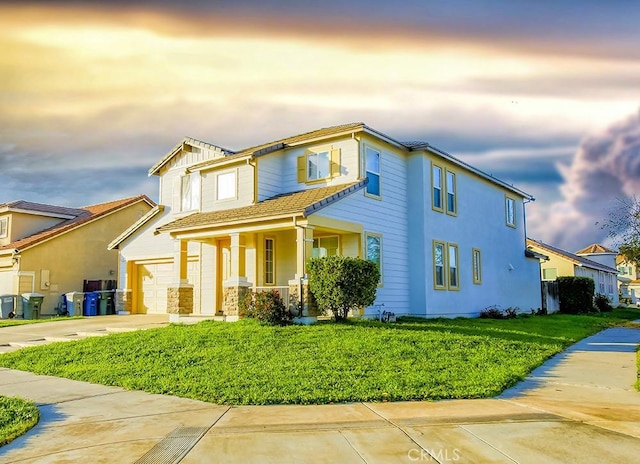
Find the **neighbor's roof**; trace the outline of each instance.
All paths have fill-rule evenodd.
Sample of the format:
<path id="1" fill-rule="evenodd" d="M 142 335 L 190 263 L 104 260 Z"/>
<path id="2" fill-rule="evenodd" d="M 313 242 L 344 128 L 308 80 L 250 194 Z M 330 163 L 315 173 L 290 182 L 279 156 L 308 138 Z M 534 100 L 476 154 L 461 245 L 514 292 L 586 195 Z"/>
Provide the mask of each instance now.
<path id="1" fill-rule="evenodd" d="M 611 249 L 604 246 L 600 244 L 591 244 L 585 248 L 576 252 L 577 255 L 584 254 L 617 254 L 617 251 Z"/>
<path id="2" fill-rule="evenodd" d="M 0 213 L 7 212 L 22 212 L 40 214 L 53 217 L 72 218 L 84 213 L 84 211 L 80 209 L 30 202 L 22 200 L 16 200 L 16 201 L 0 204 Z"/>
<path id="3" fill-rule="evenodd" d="M 317 188 L 277 195 L 249 206 L 203 213 L 196 213 L 169 223 L 158 228 L 157 232 L 197 229 L 237 222 L 251 222 L 261 220 L 277 219 L 282 217 L 301 216 L 305 217 L 363 188 L 368 182 L 368 178 L 361 181 L 334 186 Z"/>
<path id="4" fill-rule="evenodd" d="M 619 270 L 588 259 L 573 253 L 569 252 L 539 241 L 527 238 L 527 246 L 534 246 L 544 250 L 544 251 L 561 257 L 577 265 L 590 268 L 601 271 L 613 273 L 617 274 Z"/>
<path id="5" fill-rule="evenodd" d="M 0 247 L 0 251 L 7 250 L 16 250 L 23 251 L 28 248 L 35 246 L 75 229 L 118 210 L 141 201 L 148 203 L 151 207 L 156 204 L 145 195 L 138 196 L 79 208 L 63 208 L 70 211 L 75 211 L 75 217 L 62 222 L 50 228 Z M 50 205 L 51 208 L 62 208 Z"/>
<path id="6" fill-rule="evenodd" d="M 399 148 L 408 152 L 415 151 L 428 151 L 487 180 L 523 197 L 533 201 L 533 196 L 491 175 L 486 173 L 451 155 L 443 150 L 439 149 L 424 141 L 413 141 L 401 142 L 368 126 L 362 121 L 323 128 L 247 148 L 237 151 L 228 150 L 217 147 L 223 152 L 224 156 L 199 163 L 189 169 L 200 169 L 236 160 L 256 158 L 289 147 L 333 137 L 361 132 L 369 134 Z M 194 139 L 186 138 L 178 144 L 160 161 L 150 169 L 149 174 L 154 174 L 177 154 L 185 142 Z M 205 142 L 195 141 L 201 144 Z M 213 144 L 208 147 L 215 147 Z"/>

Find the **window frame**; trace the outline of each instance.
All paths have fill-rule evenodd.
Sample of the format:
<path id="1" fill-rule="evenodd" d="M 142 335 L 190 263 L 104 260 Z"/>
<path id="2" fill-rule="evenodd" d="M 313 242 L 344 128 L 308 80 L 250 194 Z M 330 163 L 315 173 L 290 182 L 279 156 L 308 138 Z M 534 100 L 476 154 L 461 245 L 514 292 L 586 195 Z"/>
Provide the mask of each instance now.
<path id="1" fill-rule="evenodd" d="M 306 183 L 311 183 L 321 181 L 326 179 L 331 178 L 331 149 L 328 149 L 320 151 L 307 153 L 305 161 L 306 161 Z M 317 158 L 322 154 L 326 155 L 327 165 L 327 172 L 325 176 L 312 178 L 310 176 L 311 169 L 310 168 L 310 161 L 313 156 Z M 319 163 L 316 163 L 318 173 L 320 173 L 319 167 Z"/>
<path id="2" fill-rule="evenodd" d="M 215 184 L 215 195 L 216 201 L 232 201 L 238 199 L 238 172 L 237 168 L 232 170 L 224 171 L 216 173 Z M 233 174 L 234 183 L 233 190 L 233 194 L 230 196 L 221 197 L 220 194 L 220 178 L 223 176 L 228 176 Z"/>
<path id="3" fill-rule="evenodd" d="M 8 237 L 9 233 L 9 218 L 7 217 L 2 217 L 4 218 L 0 218 L 0 238 L 4 238 Z"/>
<path id="4" fill-rule="evenodd" d="M 376 176 L 378 180 L 377 184 L 378 188 L 378 193 L 373 193 L 369 191 L 369 187 L 371 184 L 371 178 L 365 188 L 365 196 L 367 196 L 376 199 L 381 199 L 382 188 L 381 183 L 382 151 L 367 145 L 364 145 L 364 167 L 365 177 L 369 179 L 369 173 Z M 378 157 L 378 170 L 377 172 L 370 170 L 368 164 L 367 159 L 367 155 L 368 151 L 376 153 Z"/>
<path id="5" fill-rule="evenodd" d="M 174 184 L 174 190 L 177 188 L 177 205 L 176 204 L 176 198 L 174 197 L 174 206 L 178 207 L 176 213 L 184 213 L 188 212 L 199 211 L 201 207 L 201 178 L 199 172 L 183 172 L 175 178 L 176 184 Z M 189 195 L 188 202 L 186 196 L 187 192 Z M 188 189 L 184 186 L 188 184 Z M 174 196 L 176 195 L 175 190 L 174 191 Z"/>
<path id="6" fill-rule="evenodd" d="M 445 169 L 441 166 L 432 162 L 431 167 L 431 194 L 432 200 L 431 202 L 433 210 L 439 212 L 444 212 L 444 200 L 443 191 L 444 178 L 443 174 Z M 439 172 L 439 180 L 440 184 L 438 197 L 436 197 L 436 192 L 435 181 L 436 177 L 435 174 L 436 168 Z M 436 206 L 436 198 L 438 198 L 440 206 Z"/>
<path id="7" fill-rule="evenodd" d="M 264 240 L 264 286 L 275 286 L 277 281 L 276 278 L 276 268 L 275 264 L 276 260 L 276 248 L 275 237 L 265 237 Z M 268 248 L 267 244 L 270 242 L 271 244 L 271 260 L 268 259 Z M 268 278 L 269 274 L 271 274 L 271 282 Z"/>
<path id="8" fill-rule="evenodd" d="M 456 243 L 447 242 L 447 264 L 448 276 L 447 286 L 448 290 L 452 291 L 456 291 L 460 290 L 460 282 L 459 247 Z M 451 282 L 451 277 L 450 279 L 452 266 L 451 259 L 451 249 L 455 249 L 455 266 L 452 268 L 455 269 L 456 280 L 456 284 L 454 286 Z"/>
<path id="9" fill-rule="evenodd" d="M 482 284 L 482 261 L 481 250 L 477 248 L 472 248 L 472 268 L 473 284 L 479 285 Z"/>
<path id="10" fill-rule="evenodd" d="M 321 249 L 320 242 L 321 240 L 331 238 L 337 238 L 336 256 L 341 256 L 341 244 L 340 235 L 336 234 L 333 234 L 329 235 L 322 235 L 314 237 L 314 246 L 317 239 L 318 243 L 318 247 L 313 246 L 313 250 L 319 250 Z M 321 257 L 319 252 L 317 257 Z M 328 255 L 326 256 L 334 256 L 332 255 L 326 254 Z M 313 255 L 315 258 L 315 253 Z"/>
<path id="11" fill-rule="evenodd" d="M 384 281 L 383 277 L 384 277 L 383 271 L 384 267 L 383 260 L 383 235 L 379 233 L 371 232 L 368 231 L 364 233 L 364 247 L 365 259 L 375 263 L 375 261 L 369 259 L 369 237 L 378 239 L 378 258 L 379 262 L 378 265 L 380 276 L 378 287 L 383 287 Z"/>
<path id="12" fill-rule="evenodd" d="M 509 227 L 516 229 L 517 227 L 516 200 L 513 196 L 505 195 L 505 224 Z M 509 211 L 509 206 L 510 204 L 514 205 L 512 210 L 513 214 L 512 222 L 510 222 Z"/>
<path id="13" fill-rule="evenodd" d="M 446 210 L 446 214 L 452 216 L 458 216 L 457 195 L 457 176 L 455 172 L 445 168 L 445 185 L 446 191 L 445 200 L 443 206 Z M 453 198 L 453 210 L 449 210 L 449 196 L 450 194 L 449 190 L 450 188 L 449 177 L 451 174 L 452 181 L 451 186 L 453 191 L 451 194 Z"/>
<path id="14" fill-rule="evenodd" d="M 446 242 L 438 240 L 432 240 L 432 254 L 433 276 L 433 282 L 435 290 L 447 290 L 447 278 L 446 273 L 447 267 L 447 255 Z M 437 255 L 436 250 L 439 245 L 442 249 L 441 253 L 442 263 L 442 283 L 438 283 L 437 275 L 438 277 L 436 258 Z"/>

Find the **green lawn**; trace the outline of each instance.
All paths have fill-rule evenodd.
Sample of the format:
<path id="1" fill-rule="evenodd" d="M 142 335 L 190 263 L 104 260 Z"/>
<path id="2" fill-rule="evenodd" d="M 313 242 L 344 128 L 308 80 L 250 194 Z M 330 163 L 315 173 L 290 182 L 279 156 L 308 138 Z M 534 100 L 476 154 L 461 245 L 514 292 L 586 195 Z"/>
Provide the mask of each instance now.
<path id="1" fill-rule="evenodd" d="M 0 447 L 11 442 L 11 441 L 27 432 L 31 428 L 36 425 L 39 419 L 39 411 L 35 404 L 17 397 L 8 397 L 0 396 Z"/>
<path id="2" fill-rule="evenodd" d="M 584 316 L 558 315 L 516 318 L 509 320 L 468 319 L 438 320 L 406 319 L 392 325 L 368 321 L 354 321 L 346 324 L 322 323 L 310 326 L 268 327 L 249 320 L 232 323 L 206 321 L 193 326 L 173 325 L 163 328 L 29 348 L 0 356 L 0 366 L 156 393 L 169 394 L 226 404 L 328 403 L 332 402 L 402 400 L 491 397 L 512 386 L 545 360 L 576 341 L 609 326 L 640 317 L 639 310 L 617 310 L 610 313 Z"/>
<path id="3" fill-rule="evenodd" d="M 28 320 L 20 319 L 0 319 L 0 328 L 21 325 L 49 322 L 61 321 L 73 319 L 81 319 L 83 316 L 75 316 L 71 317 L 64 316 L 60 317 L 56 317 L 41 319 L 26 319 Z"/>

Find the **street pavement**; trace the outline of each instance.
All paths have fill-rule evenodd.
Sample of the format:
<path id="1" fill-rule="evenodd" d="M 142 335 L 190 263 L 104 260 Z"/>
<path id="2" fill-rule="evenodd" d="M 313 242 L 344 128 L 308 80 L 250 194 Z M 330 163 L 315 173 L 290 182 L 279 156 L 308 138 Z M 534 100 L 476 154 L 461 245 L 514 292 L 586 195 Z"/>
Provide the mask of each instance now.
<path id="1" fill-rule="evenodd" d="M 640 462 L 640 394 L 632 387 L 637 378 L 636 351 L 640 338 L 640 328 L 611 328 L 586 339 L 546 362 L 521 383 L 494 399 L 417 402 L 358 403 L 312 406 L 226 406 L 169 396 L 150 394 L 0 368 L 0 395 L 19 396 L 35 401 L 41 409 L 41 422 L 29 432 L 0 450 L 0 462 L 5 463 L 327 463 L 630 463 Z M 168 323 L 167 316 L 134 316 L 101 317 L 0 329 L 0 343 L 7 351 L 23 346 L 121 331 L 160 327 Z"/>

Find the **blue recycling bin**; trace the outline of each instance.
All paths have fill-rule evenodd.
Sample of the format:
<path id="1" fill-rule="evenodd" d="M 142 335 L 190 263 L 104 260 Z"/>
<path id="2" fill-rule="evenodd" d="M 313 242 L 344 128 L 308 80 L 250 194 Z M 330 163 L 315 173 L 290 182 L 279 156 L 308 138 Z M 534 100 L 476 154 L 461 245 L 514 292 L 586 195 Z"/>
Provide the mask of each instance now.
<path id="1" fill-rule="evenodd" d="M 98 304 L 99 298 L 97 292 L 89 292 L 85 293 L 83 313 L 84 316 L 98 316 Z"/>

